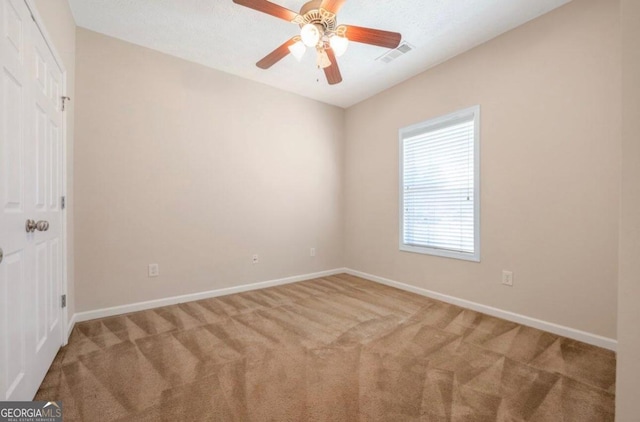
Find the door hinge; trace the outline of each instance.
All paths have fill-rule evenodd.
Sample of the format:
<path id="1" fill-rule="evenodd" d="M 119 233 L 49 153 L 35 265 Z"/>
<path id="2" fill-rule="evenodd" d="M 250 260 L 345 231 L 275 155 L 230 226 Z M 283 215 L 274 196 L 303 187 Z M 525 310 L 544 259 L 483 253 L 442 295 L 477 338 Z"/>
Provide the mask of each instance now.
<path id="1" fill-rule="evenodd" d="M 67 299 L 66 294 L 65 294 L 61 296 L 61 306 L 62 308 L 66 308 L 67 304 Z"/>
<path id="2" fill-rule="evenodd" d="M 61 98 L 62 102 L 62 106 L 61 107 L 62 111 L 65 111 L 66 105 L 66 101 L 70 101 L 71 99 L 70 97 L 66 96 L 62 96 Z"/>
<path id="3" fill-rule="evenodd" d="M 61 209 L 65 209 L 66 207 L 66 196 L 62 196 L 61 199 Z"/>

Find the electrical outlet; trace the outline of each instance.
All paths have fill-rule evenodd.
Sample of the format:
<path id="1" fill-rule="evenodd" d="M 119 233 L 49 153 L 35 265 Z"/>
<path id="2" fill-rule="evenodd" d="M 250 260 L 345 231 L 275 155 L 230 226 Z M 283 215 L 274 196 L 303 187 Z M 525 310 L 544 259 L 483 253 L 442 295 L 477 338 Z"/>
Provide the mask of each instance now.
<path id="1" fill-rule="evenodd" d="M 148 269 L 148 277 L 158 277 L 159 275 L 159 265 L 154 263 L 155 264 L 149 264 Z"/>
<path id="2" fill-rule="evenodd" d="M 310 257 L 315 257 L 316 255 L 316 250 L 315 248 L 311 248 L 310 251 Z"/>
<path id="3" fill-rule="evenodd" d="M 253 264 L 257 264 L 259 262 L 259 258 L 257 254 L 254 254 L 252 257 L 252 262 Z"/>
<path id="4" fill-rule="evenodd" d="M 502 275 L 502 284 L 505 285 L 509 286 L 513 286 L 513 272 L 511 271 L 503 270 Z"/>

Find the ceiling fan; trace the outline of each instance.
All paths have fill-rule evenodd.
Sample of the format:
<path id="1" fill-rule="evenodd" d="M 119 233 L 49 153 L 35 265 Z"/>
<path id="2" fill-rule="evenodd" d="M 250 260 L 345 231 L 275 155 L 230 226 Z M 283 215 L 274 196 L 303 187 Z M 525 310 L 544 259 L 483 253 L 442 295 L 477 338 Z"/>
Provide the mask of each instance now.
<path id="1" fill-rule="evenodd" d="M 346 0 L 311 0 L 304 4 L 299 13 L 293 11 L 266 0 L 232 0 L 237 4 L 295 23 L 301 28 L 300 34 L 288 40 L 255 64 L 260 68 L 267 69 L 291 53 L 299 62 L 305 52 L 307 47 L 316 49 L 318 67 L 323 69 L 329 85 L 340 83 L 342 78 L 336 59 L 346 51 L 349 41 L 364 43 L 387 48 L 396 48 L 400 44 L 401 34 L 399 33 L 349 25 L 337 25 L 336 16 Z"/>

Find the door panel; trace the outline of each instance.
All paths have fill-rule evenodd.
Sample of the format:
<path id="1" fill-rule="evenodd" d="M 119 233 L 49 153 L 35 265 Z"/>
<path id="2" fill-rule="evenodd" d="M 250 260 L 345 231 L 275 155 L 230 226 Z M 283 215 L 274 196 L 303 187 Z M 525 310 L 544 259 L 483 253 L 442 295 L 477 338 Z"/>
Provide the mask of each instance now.
<path id="1" fill-rule="evenodd" d="M 37 231 L 33 234 L 37 250 L 35 267 L 39 270 L 36 280 L 38 292 L 38 310 L 35 314 L 38 328 L 39 340 L 33 352 L 35 365 L 31 368 L 35 380 L 43 378 L 61 343 L 62 335 L 60 296 L 62 273 L 60 246 L 62 242 L 62 213 L 58 206 L 62 179 L 62 143 L 60 137 L 62 123 L 61 100 L 60 96 L 62 75 L 44 39 L 35 25 L 30 25 L 31 43 L 27 50 L 27 56 L 32 58 L 30 62 L 31 103 L 29 113 L 34 117 L 31 122 L 34 141 L 38 151 L 32 165 L 35 176 L 32 181 L 32 195 L 36 198 L 32 214 L 34 220 L 43 220 L 49 222 L 49 229 L 45 231 Z"/>
<path id="2" fill-rule="evenodd" d="M 5 67 L 3 74 L 3 124 L 4 132 L 2 138 L 3 174 L 5 193 L 3 200 L 5 211 L 23 211 L 23 191 L 24 165 L 24 149 L 23 128 L 24 120 L 22 103 L 24 87 Z"/>
<path id="3" fill-rule="evenodd" d="M 63 278 L 63 262 L 62 211 L 59 206 L 62 189 L 62 162 L 63 158 L 62 119 L 60 100 L 63 83 L 62 73 L 23 0 L 0 0 L 0 245 L 4 253 L 4 260 L 0 264 L 0 400 L 31 400 L 36 392 L 63 340 L 63 327 L 60 304 Z M 27 233 L 24 222 L 28 219 L 49 221 L 49 230 Z"/>
<path id="4" fill-rule="evenodd" d="M 0 290 L 2 294 L 2 302 L 0 306 L 0 340 L 3 344 L 0 348 L 0 400 L 9 400 L 28 395 L 30 389 L 28 376 L 30 359 L 27 349 L 33 331 L 25 307 L 25 300 L 29 292 L 31 251 L 24 227 L 26 214 L 30 207 L 29 195 L 26 189 L 26 184 L 29 177 L 27 159 L 28 141 L 28 117 L 26 113 L 29 93 L 28 71 L 26 66 L 27 30 L 30 17 L 21 1 L 2 0 L 0 6 L 0 88 L 0 198 L 0 237 L 5 258 L 0 265 Z"/>
<path id="5" fill-rule="evenodd" d="M 7 369 L 0 374 L 1 379 L 0 383 L 6 391 L 5 397 L 1 398 L 11 397 L 16 388 L 20 386 L 25 374 L 26 368 L 25 338 L 26 322 L 22 316 L 21 301 L 10 301 L 5 304 L 0 315 L 0 328 L 6 337 L 6 341 L 3 345 L 0 355 L 3 369 Z M 21 297 L 26 281 L 24 275 L 24 261 L 22 252 L 17 252 L 5 257 L 0 270 L 0 290 L 4 297 Z"/>
<path id="6" fill-rule="evenodd" d="M 49 136 L 50 152 L 48 165 L 49 171 L 49 182 L 48 186 L 49 190 L 49 211 L 57 211 L 58 202 L 60 195 L 59 186 L 60 188 L 60 182 L 59 178 L 60 174 L 60 169 L 59 167 L 60 159 L 59 155 L 60 151 L 59 129 L 55 121 L 50 121 L 50 138 Z"/>
<path id="7" fill-rule="evenodd" d="M 35 128 L 34 132 L 35 136 L 35 144 L 36 152 L 35 159 L 36 161 L 35 166 L 36 176 L 35 187 L 35 208 L 39 210 L 44 209 L 46 202 L 45 179 L 46 175 L 44 171 L 42 171 L 46 164 L 46 149 L 47 143 L 46 136 L 47 118 L 46 113 L 41 107 L 35 107 Z"/>
<path id="8" fill-rule="evenodd" d="M 15 51 L 19 56 L 23 51 L 23 47 L 24 21 L 23 23 L 24 14 L 17 11 L 13 2 L 5 2 L 5 8 L 6 36 L 11 46 L 15 47 Z M 19 4 L 17 8 L 21 8 Z"/>
<path id="9" fill-rule="evenodd" d="M 49 277 L 48 284 L 49 288 L 48 303 L 48 313 L 47 317 L 48 323 L 48 331 L 51 333 L 55 333 L 55 329 L 58 324 L 60 324 L 60 304 L 61 270 L 60 261 L 61 263 L 60 242 L 57 238 L 49 242 L 49 261 L 50 265 L 48 277 Z"/>
<path id="10" fill-rule="evenodd" d="M 47 72 L 46 65 L 46 61 L 37 49 L 35 52 L 35 72 L 36 70 L 35 78 L 37 87 L 44 93 L 46 93 L 46 76 Z"/>
<path id="11" fill-rule="evenodd" d="M 47 281 L 47 271 L 48 261 L 47 246 L 46 241 L 35 245 L 35 287 L 34 296 L 35 302 L 36 340 L 36 352 L 41 349 L 47 338 L 48 331 L 46 321 L 47 297 L 48 284 Z"/>

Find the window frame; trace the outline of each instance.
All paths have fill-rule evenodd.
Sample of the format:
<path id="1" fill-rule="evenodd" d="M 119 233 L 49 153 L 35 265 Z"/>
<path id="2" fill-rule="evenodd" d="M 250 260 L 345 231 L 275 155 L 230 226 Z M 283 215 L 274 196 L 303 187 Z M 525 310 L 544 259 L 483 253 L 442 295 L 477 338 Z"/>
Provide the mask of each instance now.
<path id="1" fill-rule="evenodd" d="M 480 177 L 480 105 L 473 106 L 402 128 L 399 131 L 399 247 L 400 251 L 423 254 L 441 257 L 477 262 L 481 261 L 481 247 L 480 192 L 481 188 Z M 404 243 L 404 143 L 405 139 L 452 124 L 469 116 L 473 116 L 474 128 L 474 146 L 473 150 L 474 158 L 474 196 L 474 254 L 426 246 L 409 245 Z"/>

